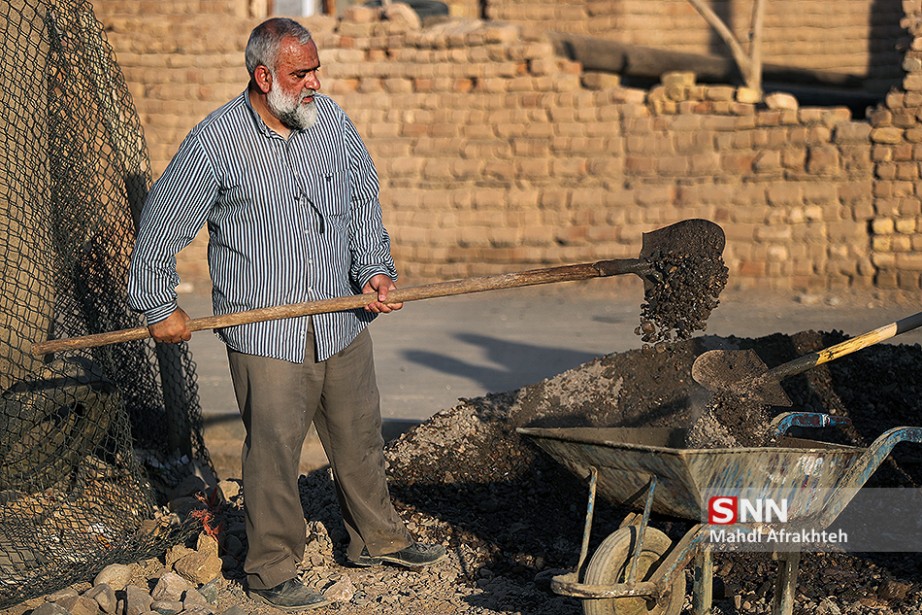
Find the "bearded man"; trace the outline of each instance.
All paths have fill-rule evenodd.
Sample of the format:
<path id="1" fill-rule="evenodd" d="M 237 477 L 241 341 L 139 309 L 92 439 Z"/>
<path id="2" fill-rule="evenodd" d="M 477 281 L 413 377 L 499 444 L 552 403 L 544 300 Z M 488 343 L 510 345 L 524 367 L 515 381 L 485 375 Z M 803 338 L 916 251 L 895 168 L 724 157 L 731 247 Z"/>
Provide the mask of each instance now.
<path id="1" fill-rule="evenodd" d="M 243 450 L 243 486 L 248 550 L 244 566 L 250 595 L 288 611 L 323 606 L 327 599 L 303 585 L 297 575 L 305 547 L 305 521 L 298 488 L 299 455 L 310 425 L 314 424 L 330 463 L 348 539 L 346 559 L 356 567 L 388 563 L 411 568 L 429 565 L 445 557 L 443 546 L 416 543 L 392 506 L 386 483 L 379 399 L 374 370 L 372 344 L 367 325 L 377 315 L 403 307 L 387 300 L 397 277 L 378 197 L 378 180 L 374 165 L 352 122 L 335 102 L 320 93 L 318 50 L 308 31 L 292 19 L 272 18 L 253 29 L 244 54 L 250 80 L 246 91 L 208 116 L 190 132 L 145 202 L 130 270 L 129 299 L 131 307 L 145 315 L 151 335 L 157 342 L 176 343 L 190 339 L 189 316 L 177 305 L 176 255 L 207 221 L 209 236 L 208 254 L 215 314 L 335 297 L 360 292 L 378 295 L 365 309 L 227 327 L 216 332 L 226 344 L 232 379 L 246 434 Z"/>

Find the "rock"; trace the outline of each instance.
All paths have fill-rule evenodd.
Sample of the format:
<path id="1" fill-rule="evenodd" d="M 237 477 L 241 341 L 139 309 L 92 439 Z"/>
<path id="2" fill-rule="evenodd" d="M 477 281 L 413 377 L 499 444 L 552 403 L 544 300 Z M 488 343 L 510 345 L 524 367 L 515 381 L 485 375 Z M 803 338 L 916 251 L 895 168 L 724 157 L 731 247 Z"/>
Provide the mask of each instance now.
<path id="1" fill-rule="evenodd" d="M 173 601 L 177 602 L 181 601 L 183 594 L 190 589 L 194 589 L 194 586 L 185 578 L 174 572 L 167 572 L 161 576 L 151 593 L 152 600 L 157 601 Z"/>
<path id="2" fill-rule="evenodd" d="M 70 587 L 68 587 L 52 593 L 47 596 L 46 601 L 58 603 L 64 599 L 78 596 L 78 592 L 74 589 Z"/>
<path id="3" fill-rule="evenodd" d="M 904 601 L 912 587 L 912 584 L 889 579 L 884 581 L 878 590 L 878 596 L 882 599 L 888 601 Z"/>
<path id="4" fill-rule="evenodd" d="M 226 500 L 232 500 L 238 496 L 240 492 L 240 486 L 239 482 L 232 480 L 223 480 L 219 482 L 218 487 Z"/>
<path id="5" fill-rule="evenodd" d="M 93 599 L 104 613 L 111 615 L 116 612 L 117 602 L 115 592 L 109 584 L 102 583 L 94 586 L 85 592 L 83 595 L 88 598 Z"/>
<path id="6" fill-rule="evenodd" d="M 72 614 L 70 615 L 98 615 L 100 609 L 96 601 L 85 596 L 73 595 L 56 602 Z"/>
<path id="7" fill-rule="evenodd" d="M 667 88 L 681 88 L 685 89 L 693 87 L 696 82 L 696 73 L 689 71 L 672 71 L 664 73 L 661 77 L 661 83 Z"/>
<path id="8" fill-rule="evenodd" d="M 818 295 L 809 293 L 801 293 L 794 298 L 799 303 L 803 305 L 812 306 L 816 306 L 822 304 L 822 297 Z"/>
<path id="9" fill-rule="evenodd" d="M 201 586 L 197 590 L 205 599 L 208 603 L 212 605 L 216 604 L 220 587 L 220 581 L 223 580 L 219 577 Z"/>
<path id="10" fill-rule="evenodd" d="M 420 16 L 408 4 L 401 2 L 396 2 L 382 8 L 383 17 L 387 20 L 402 24 L 410 30 L 419 30 L 422 26 L 422 22 Z"/>
<path id="11" fill-rule="evenodd" d="M 246 615 L 246 611 L 239 605 L 235 605 L 224 611 L 221 615 Z"/>
<path id="12" fill-rule="evenodd" d="M 380 11 L 370 7 L 366 7 L 359 5 L 352 5 L 347 8 L 343 16 L 344 21 L 347 21 L 355 23 L 372 23 L 378 21 L 378 17 Z"/>
<path id="13" fill-rule="evenodd" d="M 148 591 L 144 588 L 134 585 L 128 585 L 125 589 L 125 602 L 124 615 L 141 615 L 147 613 L 151 610 L 152 599 Z"/>
<path id="14" fill-rule="evenodd" d="M 151 605 L 151 610 L 160 615 L 175 615 L 183 610 L 184 606 L 182 601 L 176 600 L 155 600 Z"/>
<path id="15" fill-rule="evenodd" d="M 185 545 L 175 545 L 166 552 L 165 559 L 165 566 L 167 570 L 173 569 L 175 562 L 195 552 L 194 550 L 184 546 Z"/>
<path id="16" fill-rule="evenodd" d="M 151 557 L 140 561 L 134 564 L 133 567 L 138 575 L 142 575 L 147 579 L 156 579 L 164 573 L 165 569 L 163 564 L 159 558 Z"/>
<path id="17" fill-rule="evenodd" d="M 333 602 L 341 602 L 345 603 L 351 600 L 356 591 L 356 587 L 348 576 L 347 576 L 335 583 L 323 592 L 324 596 L 329 600 Z"/>
<path id="18" fill-rule="evenodd" d="M 741 103 L 752 104 L 758 103 L 762 101 L 762 92 L 756 89 L 745 87 L 738 87 L 736 94 L 736 100 Z"/>
<path id="19" fill-rule="evenodd" d="M 223 562 L 217 555 L 193 552 L 177 561 L 173 565 L 174 570 L 180 575 L 192 582 L 196 584 L 203 584 L 213 580 L 220 576 Z"/>
<path id="20" fill-rule="evenodd" d="M 115 591 L 123 590 L 129 583 L 133 575 L 133 569 L 129 566 L 122 564 L 111 564 L 103 569 L 95 578 L 93 583 L 95 587 L 104 583 L 109 586 Z"/>
<path id="21" fill-rule="evenodd" d="M 183 605 L 185 610 L 202 610 L 210 612 L 214 611 L 206 599 L 200 592 L 195 589 L 190 589 L 183 595 Z"/>
<path id="22" fill-rule="evenodd" d="M 33 610 L 31 615 L 69 615 L 68 611 L 63 607 L 53 602 L 46 602 Z"/>
<path id="23" fill-rule="evenodd" d="M 216 557 L 219 556 L 219 548 L 217 540 L 213 537 L 203 532 L 199 534 L 197 540 L 196 551 L 201 554 L 212 555 Z"/>

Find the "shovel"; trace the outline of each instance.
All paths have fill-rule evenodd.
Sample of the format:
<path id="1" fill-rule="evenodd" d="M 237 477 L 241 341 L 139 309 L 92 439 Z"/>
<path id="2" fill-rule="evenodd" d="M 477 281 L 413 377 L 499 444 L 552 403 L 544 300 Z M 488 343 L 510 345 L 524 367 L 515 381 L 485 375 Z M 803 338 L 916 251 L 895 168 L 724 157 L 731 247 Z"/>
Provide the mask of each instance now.
<path id="1" fill-rule="evenodd" d="M 778 406 L 790 406 L 791 402 L 780 383 L 782 379 L 804 372 L 816 366 L 821 365 L 916 328 L 922 325 L 922 311 L 824 349 L 797 358 L 769 369 L 753 350 L 713 350 L 705 352 L 694 361 L 691 372 L 693 379 L 711 392 L 727 392 L 753 402 Z"/>
<path id="2" fill-rule="evenodd" d="M 394 303 L 502 289 L 635 273 L 644 280 L 645 294 L 657 285 L 668 284 L 671 265 L 663 260 L 667 256 L 697 250 L 697 256 L 720 261 L 725 241 L 724 233 L 718 225 L 704 219 L 689 219 L 643 234 L 640 258 L 610 260 L 451 281 L 396 290 L 388 293 L 388 302 Z M 192 332 L 279 319 L 362 308 L 377 300 L 377 293 L 371 293 L 256 309 L 190 320 L 187 325 Z M 33 345 L 32 355 L 39 356 L 58 351 L 92 348 L 115 343 L 146 339 L 150 335 L 146 326 L 130 329 L 48 341 Z"/>

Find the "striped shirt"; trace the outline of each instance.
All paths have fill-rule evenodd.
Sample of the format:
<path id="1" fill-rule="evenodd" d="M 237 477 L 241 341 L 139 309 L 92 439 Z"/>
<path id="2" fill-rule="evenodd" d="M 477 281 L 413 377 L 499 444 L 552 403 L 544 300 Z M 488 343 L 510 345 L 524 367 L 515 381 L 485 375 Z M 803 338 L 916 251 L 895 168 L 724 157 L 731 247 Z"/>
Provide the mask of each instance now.
<path id="1" fill-rule="evenodd" d="M 374 165 L 352 122 L 338 105 L 326 96 L 317 95 L 318 120 L 312 128 L 293 131 L 287 140 L 266 126 L 244 93 L 203 119 L 188 135 L 146 200 L 131 261 L 128 289 L 130 307 L 146 316 L 149 325 L 164 320 L 177 308 L 176 254 L 191 241 L 206 221 L 209 234 L 208 258 L 213 288 L 212 301 L 215 315 L 257 308 L 356 294 L 377 273 L 397 277 L 378 197 L 378 179 Z M 223 328 L 216 332 L 229 347 L 240 352 L 300 363 L 304 361 L 308 320 L 306 316 Z M 346 347 L 375 316 L 359 309 L 313 316 L 318 360 L 324 360 Z"/>

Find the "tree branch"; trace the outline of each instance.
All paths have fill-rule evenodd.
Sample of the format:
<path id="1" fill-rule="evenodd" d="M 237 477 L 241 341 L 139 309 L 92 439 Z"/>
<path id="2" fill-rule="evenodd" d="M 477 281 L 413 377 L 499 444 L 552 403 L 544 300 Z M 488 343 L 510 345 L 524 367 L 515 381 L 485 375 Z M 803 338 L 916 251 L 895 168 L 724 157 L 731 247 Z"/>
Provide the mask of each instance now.
<path id="1" fill-rule="evenodd" d="M 758 67 L 755 66 L 737 39 L 720 17 L 707 5 L 701 0 L 688 0 L 705 20 L 718 34 L 729 48 L 734 59 L 739 67 L 747 86 L 761 91 L 761 78 L 755 68 L 761 69 L 761 59 Z M 754 20 L 754 27 L 757 19 L 761 30 L 761 12 L 762 0 L 757 0 L 754 9 L 754 15 L 759 15 Z M 758 36 L 753 36 L 753 41 L 761 38 L 760 32 Z"/>

